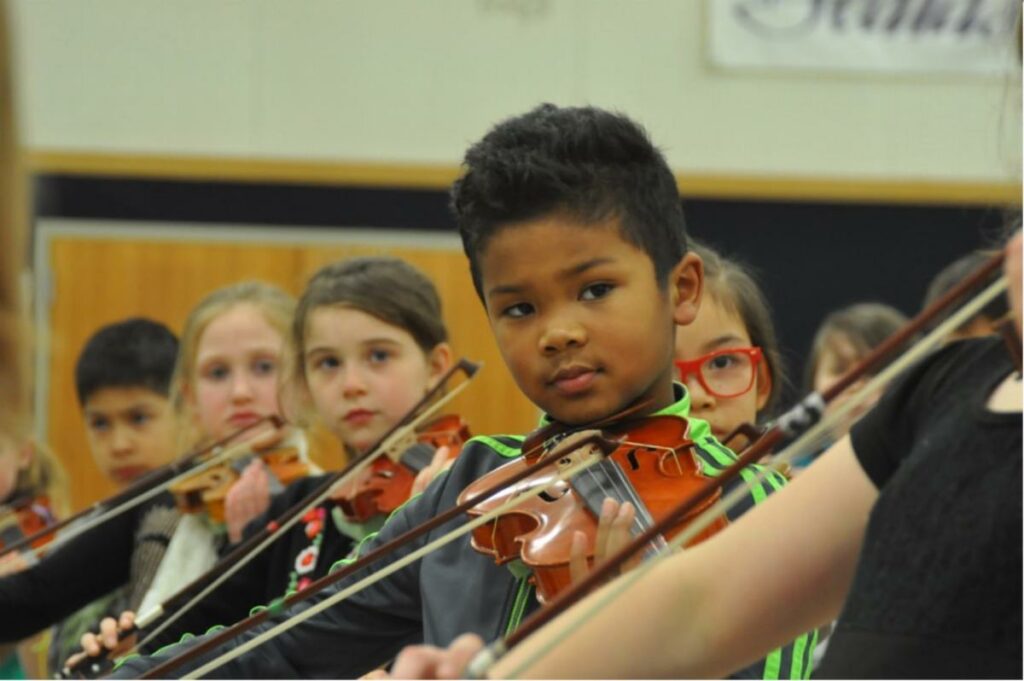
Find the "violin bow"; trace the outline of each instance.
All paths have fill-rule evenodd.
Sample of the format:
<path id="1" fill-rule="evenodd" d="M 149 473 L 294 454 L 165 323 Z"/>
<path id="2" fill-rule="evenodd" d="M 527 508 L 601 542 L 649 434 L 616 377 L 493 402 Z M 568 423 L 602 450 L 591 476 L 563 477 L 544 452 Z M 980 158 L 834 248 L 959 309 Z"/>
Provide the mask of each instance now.
<path id="1" fill-rule="evenodd" d="M 141 679 L 161 678 L 169 672 L 245 632 L 283 610 L 303 601 L 437 527 L 463 515 L 471 508 L 543 468 L 566 456 L 565 451 L 557 450 L 546 455 L 508 479 L 495 484 L 474 498 L 458 504 L 399 536 L 362 557 L 321 578 L 303 590 L 284 599 L 280 604 L 251 616 L 216 634 L 181 655 L 148 671 Z M 379 570 L 228 651 L 210 662 L 188 673 L 182 678 L 198 678 L 327 609 L 332 607 L 438 549 L 460 538 L 532 498 L 544 493 L 544 487 L 536 486 L 487 513 L 471 520 Z M 591 441 L 604 455 L 614 451 L 621 443 L 595 435 Z M 570 477 L 597 463 L 598 457 L 588 457 L 563 471 L 565 476 Z M 584 441 L 573 445 L 574 451 L 589 442 Z"/>
<path id="2" fill-rule="evenodd" d="M 480 364 L 461 359 L 390 429 L 362 454 L 341 470 L 327 476 L 320 486 L 258 532 L 241 542 L 212 568 L 159 605 L 139 617 L 136 623 L 138 629 L 148 628 L 163 616 L 164 620 L 124 654 L 129 654 L 147 644 L 233 575 L 244 567 L 300 520 L 310 510 L 332 495 L 336 489 L 365 469 L 379 456 L 388 454 L 408 433 L 465 389 L 480 368 Z M 458 372 L 464 373 L 467 380 L 437 399 L 437 395 Z"/>
<path id="3" fill-rule="evenodd" d="M 706 499 L 737 477 L 742 470 L 765 455 L 784 438 L 797 435 L 820 419 L 828 402 L 881 363 L 890 354 L 923 328 L 934 316 L 988 276 L 1002 261 L 997 256 L 960 287 L 955 288 L 884 342 L 823 393 L 813 393 L 777 420 L 775 426 L 753 443 L 732 465 L 702 487 L 667 516 L 647 529 L 578 584 L 562 593 L 546 607 L 537 612 L 509 637 L 492 645 L 474 662 L 473 671 L 485 669 L 502 655 L 610 576 L 633 555 L 684 518 Z M 324 610 L 334 606 L 357 592 L 507 511 L 532 496 L 529 492 L 479 517 L 296 615 L 191 672 L 186 678 L 198 678 Z M 923 354 L 932 350 L 946 335 L 1006 288 L 1005 279 L 1000 279 L 973 302 L 949 318 L 917 346 L 918 352 L 892 364 L 873 378 L 858 394 L 862 399 Z M 142 678 L 155 678 L 239 635 L 270 617 L 271 612 L 265 611 L 220 633 L 183 655 L 188 660 L 170 661 L 151 670 Z M 746 497 L 745 489 L 737 489 L 718 502 L 674 538 L 670 546 L 681 546 L 692 539 L 714 519 Z M 820 423 L 774 459 L 780 463 L 789 461 L 857 405 L 851 398 L 836 414 Z M 312 595 L 311 590 L 315 585 L 318 591 L 351 574 L 379 556 L 376 550 L 365 561 L 352 564 L 286 600 L 283 605 L 288 607 Z M 495 489 L 451 509 L 437 518 L 444 522 L 463 511 L 462 506 L 476 504 L 500 490 Z M 594 462 L 588 460 L 564 472 L 564 477 L 571 477 Z M 637 580 L 656 561 L 650 560 L 632 577 Z M 402 540 L 404 536 L 378 549 L 380 553 Z M 517 480 L 496 486 L 503 489 Z M 547 458 L 536 466 L 548 464 Z"/>
<path id="4" fill-rule="evenodd" d="M 235 455 L 236 451 L 228 446 L 234 439 L 258 426 L 271 422 L 277 427 L 281 421 L 275 416 L 264 417 L 213 443 L 198 449 L 176 461 L 148 473 L 121 492 L 93 504 L 82 511 L 7 546 L 0 550 L 0 557 L 25 548 L 42 538 L 73 525 L 60 540 L 67 541 L 134 508 L 156 496 L 178 481 L 214 466 Z M 209 453 L 220 448 L 225 449 L 204 460 Z M 29 550 L 34 555 L 38 555 L 40 549 Z"/>
<path id="5" fill-rule="evenodd" d="M 823 412 L 825 403 L 858 379 L 860 375 L 877 365 L 885 355 L 919 330 L 919 326 L 912 321 L 904 330 L 901 338 L 892 337 L 879 348 L 875 359 L 869 356 L 824 394 L 812 394 L 778 422 L 775 428 L 748 449 L 743 462 L 728 469 L 693 497 L 685 508 L 672 514 L 674 521 L 678 521 L 704 499 L 738 474 L 742 468 L 761 457 L 783 438 L 785 434 L 799 432 L 801 425 L 805 428 Z M 198 678 L 324 610 L 341 602 L 357 592 L 500 515 L 533 496 L 525 493 L 488 514 L 474 519 L 398 561 L 322 601 L 191 672 L 185 678 Z M 328 575 L 301 592 L 286 599 L 271 611 L 264 611 L 217 634 L 179 656 L 150 670 L 143 678 L 156 678 L 235 637 L 267 619 L 282 608 L 291 606 L 349 575 L 414 537 L 403 535 L 335 573 Z M 970 277 L 963 287 L 953 289 L 932 307 L 940 309 L 959 297 L 976 282 Z M 474 505 L 522 479 L 518 477 L 496 486 L 466 503 Z M 457 506 L 426 524 L 432 528 L 464 512 L 463 505 Z M 665 530 L 652 530 L 632 541 L 631 546 L 643 547 Z M 570 477 L 595 462 L 596 458 L 589 458 L 571 469 L 563 471 L 564 477 Z M 997 258 L 981 271 L 986 275 L 999 265 L 1001 259 Z M 555 456 L 551 454 L 535 464 L 538 469 L 552 462 Z M 421 536 L 420 528 L 415 528 L 405 534 Z M 711 518 L 725 511 L 716 504 L 716 514 L 705 516 Z M 597 583 L 604 576 L 594 575 L 591 584 Z M 991 294 L 989 299 L 1000 293 L 1005 284 Z M 607 567 L 605 576 L 615 568 Z M 571 432 L 571 428 L 562 428 L 562 432 Z M 628 558 L 624 555 L 618 562 L 623 562 Z M 522 478 L 530 474 L 522 471 Z M 562 595 L 570 595 L 575 588 Z M 538 615 L 550 609 L 545 607 Z"/>
<path id="6" fill-rule="evenodd" d="M 514 485 L 564 456 L 564 450 L 557 448 L 518 473 L 484 491 L 480 494 L 439 514 L 314 582 L 305 588 L 213 635 L 177 657 L 168 660 L 148 671 L 142 678 L 161 678 L 184 664 L 251 629 L 287 608 L 313 596 L 333 584 L 377 561 L 439 526 L 459 517 L 475 505 Z M 505 512 L 541 493 L 543 488 L 533 492 L 525 493 L 499 508 L 440 538 L 381 571 L 374 573 L 324 602 L 281 623 L 275 628 L 237 648 L 192 673 L 201 675 L 226 663 L 235 657 L 280 634 L 322 610 L 340 602 L 442 546 L 468 533 Z M 524 442 L 524 455 L 531 454 L 552 438 L 601 427 L 641 413 L 650 406 L 644 401 L 597 422 L 573 427 L 554 421 L 534 431 Z M 614 450 L 620 443 L 593 436 L 574 446 L 575 448 L 592 441 L 604 454 Z M 574 474 L 597 462 L 592 458 L 564 472 Z"/>
<path id="7" fill-rule="evenodd" d="M 704 485 L 672 511 L 595 568 L 583 579 L 558 595 L 554 600 L 531 616 L 512 634 L 485 647 L 471 662 L 467 670 L 467 678 L 484 678 L 488 670 L 510 650 L 610 578 L 632 557 L 684 518 L 699 504 L 738 475 L 742 469 L 755 462 L 785 437 L 799 436 L 772 460 L 782 465 L 806 453 L 815 442 L 869 396 L 910 365 L 941 345 L 951 333 L 1007 288 L 1006 277 L 1001 277 L 930 332 L 899 358 L 883 369 L 831 415 L 821 419 L 825 405 L 864 375 L 881 364 L 886 357 L 923 329 L 937 314 L 985 281 L 1002 262 L 1003 254 L 997 254 L 974 273 L 907 323 L 822 393 L 812 393 L 777 420 L 775 425 L 744 451 L 730 467 Z M 740 486 L 714 504 L 668 542 L 668 548 L 615 581 L 617 585 L 584 610 L 509 674 L 510 679 L 516 677 L 550 652 L 576 628 L 616 599 L 659 562 L 690 541 L 718 517 L 745 499 L 748 491 Z M 756 474 L 755 481 L 761 481 L 769 474 L 766 468 Z"/>

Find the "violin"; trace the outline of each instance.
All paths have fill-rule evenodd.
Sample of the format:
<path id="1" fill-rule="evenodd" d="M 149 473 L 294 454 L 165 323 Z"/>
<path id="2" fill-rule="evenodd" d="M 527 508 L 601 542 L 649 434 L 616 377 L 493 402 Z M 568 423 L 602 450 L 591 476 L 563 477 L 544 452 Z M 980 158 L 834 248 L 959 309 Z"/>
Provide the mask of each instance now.
<path id="1" fill-rule="evenodd" d="M 0 547 L 6 547 L 22 541 L 25 537 L 32 537 L 56 522 L 56 518 L 51 509 L 48 497 L 44 495 L 39 497 L 24 496 L 0 507 Z M 47 544 L 53 535 L 39 537 L 28 544 L 33 548 L 39 548 Z"/>
<path id="2" fill-rule="evenodd" d="M 435 451 L 443 446 L 449 448 L 448 461 L 457 457 L 463 444 L 471 438 L 469 427 L 463 419 L 456 415 L 443 415 L 427 424 L 407 439 L 388 449 L 349 483 L 343 486 L 333 498 L 349 521 L 363 524 L 378 515 L 389 515 L 409 499 L 416 475 L 431 463 Z"/>
<path id="3" fill-rule="evenodd" d="M 248 464 L 249 459 L 245 458 L 232 462 L 224 462 L 171 485 L 167 490 L 174 496 L 177 508 L 183 513 L 196 513 L 205 512 L 215 522 L 226 523 L 225 502 L 228 491 L 238 479 L 244 466 Z M 263 462 L 276 480 L 283 486 L 312 473 L 310 464 L 302 455 L 298 447 L 288 446 L 255 453 Z"/>
<path id="4" fill-rule="evenodd" d="M 632 502 L 638 513 L 631 534 L 637 535 L 663 517 L 707 481 L 690 439 L 688 420 L 674 416 L 652 416 L 605 427 L 599 432 L 616 445 L 609 454 L 594 445 L 573 448 L 555 462 L 468 510 L 468 516 L 482 516 L 530 489 L 543 488 L 543 492 L 473 531 L 471 543 L 475 550 L 490 556 L 500 565 L 519 558 L 532 571 L 538 599 L 545 604 L 572 583 L 568 565 L 574 532 L 583 531 L 589 539 L 588 546 L 594 547 L 601 505 L 606 497 Z M 516 474 L 553 450 L 547 442 L 543 448 L 523 446 L 527 454 L 481 477 L 462 492 L 458 502 L 470 501 L 485 490 Z M 689 521 L 714 504 L 722 496 L 720 490 L 702 501 L 665 534 L 669 539 L 685 528 Z M 562 471 L 580 464 L 586 456 L 602 459 L 569 481 L 562 478 Z M 724 529 L 728 522 L 723 515 L 701 532 L 687 545 L 693 545 Z M 666 545 L 663 538 L 652 543 L 648 550 L 657 551 Z M 594 565 L 593 548 L 588 550 L 587 563 Z"/>

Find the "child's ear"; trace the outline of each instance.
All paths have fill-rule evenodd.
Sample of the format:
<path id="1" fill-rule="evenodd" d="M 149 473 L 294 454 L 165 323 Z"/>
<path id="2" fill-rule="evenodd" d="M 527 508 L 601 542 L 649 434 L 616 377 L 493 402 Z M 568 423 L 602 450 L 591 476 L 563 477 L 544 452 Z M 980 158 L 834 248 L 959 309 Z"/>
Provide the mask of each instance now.
<path id="1" fill-rule="evenodd" d="M 692 323 L 696 317 L 700 307 L 703 291 L 704 274 L 703 269 L 703 263 L 699 255 L 691 251 L 684 255 L 673 269 L 669 277 L 669 286 L 673 310 L 674 321 L 678 325 L 686 325 Z"/>
<path id="2" fill-rule="evenodd" d="M 427 354 L 428 374 L 429 375 L 428 388 L 433 388 L 444 374 L 452 367 L 453 361 L 453 355 L 451 347 L 448 343 L 444 342 L 438 344 Z"/>

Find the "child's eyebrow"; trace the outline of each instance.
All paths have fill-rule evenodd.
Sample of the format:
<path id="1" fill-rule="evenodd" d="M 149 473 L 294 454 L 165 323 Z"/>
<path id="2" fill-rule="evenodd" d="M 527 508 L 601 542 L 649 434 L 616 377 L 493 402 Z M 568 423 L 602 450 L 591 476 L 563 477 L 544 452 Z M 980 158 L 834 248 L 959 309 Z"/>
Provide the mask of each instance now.
<path id="1" fill-rule="evenodd" d="M 389 337 L 375 337 L 359 341 L 360 346 L 382 345 L 380 344 L 395 345 L 400 345 L 400 341 Z M 336 347 L 324 345 L 320 345 L 309 349 L 303 354 L 307 357 L 311 356 L 317 353 L 327 352 L 329 353 L 338 352 Z"/>
<path id="2" fill-rule="evenodd" d="M 600 265 L 612 263 L 615 261 L 612 257 L 598 257 L 569 267 L 563 270 L 556 275 L 560 279 L 567 279 L 583 273 L 588 270 Z"/>
<path id="3" fill-rule="evenodd" d="M 377 338 L 372 338 L 361 341 L 361 345 L 365 346 L 374 345 L 384 344 L 395 345 L 400 345 L 399 341 L 393 338 L 387 337 L 375 337 Z"/>
<path id="4" fill-rule="evenodd" d="M 611 257 L 597 257 L 568 267 L 556 273 L 555 278 L 561 280 L 570 279 L 600 265 L 614 263 L 615 259 Z M 495 295 L 513 293 L 511 294 L 520 293 L 527 287 L 521 284 L 498 285 L 490 289 L 487 294 L 488 298 Z"/>
<path id="5" fill-rule="evenodd" d="M 711 340 L 704 345 L 705 348 L 715 348 L 726 344 L 735 345 L 737 344 L 742 345 L 746 343 L 746 341 L 738 335 L 730 333 L 719 336 Z"/>

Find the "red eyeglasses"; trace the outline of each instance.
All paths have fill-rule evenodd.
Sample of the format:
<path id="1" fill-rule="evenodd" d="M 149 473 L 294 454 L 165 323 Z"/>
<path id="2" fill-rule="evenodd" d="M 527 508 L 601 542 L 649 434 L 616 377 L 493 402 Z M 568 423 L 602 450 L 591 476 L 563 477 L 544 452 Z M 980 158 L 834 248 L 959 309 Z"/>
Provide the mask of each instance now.
<path id="1" fill-rule="evenodd" d="M 678 360 L 674 362 L 677 368 L 677 379 L 684 383 L 692 373 L 706 392 L 717 397 L 724 398 L 737 397 L 746 393 L 753 387 L 756 378 L 758 366 L 763 359 L 762 350 L 758 347 L 722 349 L 692 360 Z"/>

